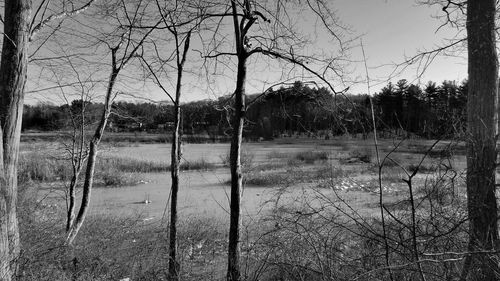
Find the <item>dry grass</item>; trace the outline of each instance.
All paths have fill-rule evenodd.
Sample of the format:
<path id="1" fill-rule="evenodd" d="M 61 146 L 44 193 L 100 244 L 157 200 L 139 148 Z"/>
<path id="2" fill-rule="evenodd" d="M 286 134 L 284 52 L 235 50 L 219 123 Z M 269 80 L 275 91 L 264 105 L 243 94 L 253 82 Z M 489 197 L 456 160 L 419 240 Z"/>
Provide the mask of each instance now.
<path id="1" fill-rule="evenodd" d="M 293 185 L 334 179 L 338 179 L 347 176 L 346 172 L 339 168 L 325 166 L 315 169 L 306 169 L 302 167 L 288 169 L 285 171 L 275 171 L 265 172 L 261 171 L 257 172 L 252 172 L 244 176 L 244 181 L 246 185 L 272 187 Z"/>
<path id="2" fill-rule="evenodd" d="M 108 157 L 99 157 L 96 164 L 96 182 L 98 185 L 111 186 L 121 186 L 134 185 L 143 181 L 142 173 L 153 173 L 166 172 L 170 171 L 170 165 L 153 161 L 144 160 L 122 157 Z M 72 168 L 69 161 L 60 157 L 51 156 L 39 151 L 35 151 L 21 154 L 19 161 L 19 165 L 18 180 L 20 184 L 27 184 L 33 182 L 48 182 L 65 181 L 69 180 L 72 174 Z M 202 158 L 195 161 L 185 161 L 181 162 L 181 170 L 209 170 L 217 168 L 216 164 L 209 162 Z"/>
<path id="3" fill-rule="evenodd" d="M 298 196 L 295 202 L 288 202 L 253 217 L 241 239 L 243 272 L 245 280 L 359 280 L 388 280 L 384 262 L 385 252 L 380 220 L 378 216 L 376 198 L 371 193 L 360 191 L 334 194 L 332 190 L 317 188 L 315 192 Z M 22 241 L 24 249 L 21 264 L 22 280 L 119 280 L 127 277 L 133 280 L 166 280 L 167 260 L 167 223 L 145 221 L 141 215 L 130 217 L 114 217 L 103 214 L 89 217 L 73 249 L 60 247 L 64 234 L 62 230 L 63 210 L 37 201 L 38 197 L 22 189 Z M 265 159 L 257 159 L 258 152 L 244 154 L 245 184 L 262 187 L 285 187 L 277 190 L 292 190 L 287 186 L 308 186 L 312 183 L 362 175 L 368 182 L 376 180 L 372 156 L 368 149 L 358 151 L 350 141 L 346 153 L 359 160 L 355 164 L 331 167 L 324 164 L 327 159 L 334 163 L 340 159 L 332 154 L 307 148 L 300 152 L 284 153 L 274 150 L 264 155 Z M 466 251 L 466 226 L 464 222 L 464 203 L 456 201 L 448 188 L 436 181 L 428 183 L 427 189 L 416 185 L 418 205 L 417 232 L 420 253 L 461 252 Z M 182 280 L 222 280 L 226 269 L 227 221 L 222 222 L 201 216 L 180 216 L 179 249 L 182 266 Z M 384 199 L 388 211 L 395 217 L 386 216 L 391 263 L 395 268 L 395 280 L 418 279 L 413 260 L 407 192 L 395 194 L 387 192 Z M 109 168 L 110 183 L 118 182 L 112 177 L 123 173 L 129 174 L 167 171 L 168 164 L 116 157 L 102 160 Z M 428 280 L 454 280 L 458 275 L 460 261 L 441 261 L 447 257 L 432 257 L 436 262 L 422 262 Z M 25 166 L 23 174 L 30 180 L 45 181 L 62 176 L 43 168 L 45 164 L 58 165 L 44 158 L 38 163 L 23 162 Z M 402 169 L 389 160 L 382 169 L 383 183 L 401 183 Z M 210 170 L 218 166 L 203 159 L 186 163 L 184 169 Z M 416 167 L 397 151 L 390 155 L 410 171 Z M 433 163 L 425 163 L 419 171 L 433 173 Z M 229 159 L 225 154 L 220 160 L 227 165 Z M 265 198 L 272 203 L 278 202 L 276 198 Z"/>
<path id="4" fill-rule="evenodd" d="M 31 201 L 31 207 L 24 212 L 20 219 L 21 235 L 23 250 L 20 260 L 20 275 L 18 280 L 28 281 L 43 280 L 120 280 L 127 277 L 133 280 L 166 280 L 168 264 L 167 252 L 168 238 L 168 229 L 165 224 L 158 222 L 146 222 L 140 213 L 132 217 L 121 217 L 98 214 L 88 217 L 72 248 L 61 246 L 64 240 L 63 221 L 63 210 L 25 198 L 23 202 Z M 183 266 L 181 276 L 183 280 L 219 280 L 222 276 L 225 246 L 225 229 L 220 222 L 207 218 L 184 218 L 179 221 L 179 258 Z"/>

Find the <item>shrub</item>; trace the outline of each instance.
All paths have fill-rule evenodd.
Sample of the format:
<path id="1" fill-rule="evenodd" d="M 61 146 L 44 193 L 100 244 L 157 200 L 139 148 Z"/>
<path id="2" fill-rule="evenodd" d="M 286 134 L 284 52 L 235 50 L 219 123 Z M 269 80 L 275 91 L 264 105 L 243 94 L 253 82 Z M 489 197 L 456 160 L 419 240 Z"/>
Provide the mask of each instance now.
<path id="1" fill-rule="evenodd" d="M 372 161 L 372 151 L 370 148 L 366 148 L 365 146 L 365 148 L 352 151 L 349 152 L 348 156 L 350 159 L 354 159 L 360 162 L 367 163 L 371 163 Z"/>
<path id="2" fill-rule="evenodd" d="M 278 150 L 274 150 L 267 154 L 267 158 L 270 159 L 280 159 L 287 158 L 291 155 L 289 153 L 277 151 Z"/>
<path id="3" fill-rule="evenodd" d="M 361 281 L 376 280 L 389 280 L 389 273 L 385 269 L 386 242 L 390 264 L 399 269 L 392 271 L 394 280 L 419 280 L 418 271 L 414 263 L 407 262 L 414 257 L 412 246 L 414 236 L 411 230 L 412 218 L 407 209 L 396 212 L 391 212 L 392 216 L 386 216 L 383 231 L 380 217 L 371 215 L 366 216 L 351 208 L 348 201 L 344 201 L 345 207 L 328 197 L 312 195 L 313 197 L 277 204 L 265 221 L 263 234 L 256 244 L 256 254 L 252 257 L 256 260 L 254 268 L 260 276 L 254 280 L 357 280 Z M 446 208 L 429 213 L 422 209 L 417 214 L 418 225 L 414 233 L 418 243 L 419 254 L 436 262 L 421 263 L 428 280 L 453 280 L 460 276 L 461 259 L 452 260 L 447 256 L 441 256 L 443 252 L 460 252 L 467 249 L 467 225 L 462 222 L 466 215 L 464 205 L 458 205 L 450 209 Z M 437 253 L 436 256 L 426 257 L 421 253 Z"/>
<path id="4" fill-rule="evenodd" d="M 399 166 L 399 160 L 397 159 L 391 159 L 387 158 L 386 157 L 385 162 L 383 158 L 380 159 L 382 166 L 382 170 L 384 171 L 397 169 L 401 168 Z M 374 172 L 378 172 L 379 167 L 377 163 L 374 163 L 369 166 L 368 170 Z"/>
<path id="5" fill-rule="evenodd" d="M 413 172 L 418 168 L 418 171 L 421 173 L 432 173 L 436 171 L 436 167 L 432 165 L 423 165 L 423 164 L 419 166 L 415 164 L 411 164 L 407 166 L 407 170 L 412 173 Z"/>
<path id="6" fill-rule="evenodd" d="M 216 168 L 216 164 L 214 163 L 208 162 L 206 159 L 202 158 L 201 159 L 194 161 L 183 161 L 181 164 L 180 169 L 183 170 L 210 170 Z"/>
<path id="7" fill-rule="evenodd" d="M 101 184 L 106 187 L 110 187 L 129 186 L 138 184 L 143 181 L 142 177 L 136 173 L 126 173 L 120 170 L 113 166 L 103 166 L 105 167 L 100 167 L 97 171 L 95 175 L 95 180 L 97 185 Z"/>
<path id="8" fill-rule="evenodd" d="M 328 180 L 337 179 L 345 176 L 345 172 L 341 169 L 327 166 L 318 169 L 310 170 L 306 170 L 298 168 L 292 168 L 286 171 L 258 172 L 252 172 L 244 176 L 245 184 L 260 186 L 273 186 L 298 184 L 302 183 L 319 182 Z"/>
<path id="9" fill-rule="evenodd" d="M 18 173 L 18 183 L 23 184 L 34 181 L 43 182 L 48 182 L 67 179 L 71 173 L 71 166 L 67 164 L 66 160 L 60 159 L 43 154 L 39 152 L 29 152 L 27 153 L 21 153 L 19 158 Z"/>
<path id="10" fill-rule="evenodd" d="M 424 153 L 428 153 L 428 156 L 432 158 L 438 158 L 443 159 L 450 158 L 452 155 L 452 153 L 450 149 L 442 149 L 440 150 L 433 150 L 424 152 Z"/>
<path id="11" fill-rule="evenodd" d="M 456 195 L 455 193 L 454 186 L 449 185 L 445 184 L 445 179 L 437 177 L 429 180 L 422 187 L 417 190 L 418 194 L 425 200 L 428 200 L 429 202 L 436 203 L 440 205 L 444 205 L 452 201 Z"/>
<path id="12" fill-rule="evenodd" d="M 19 261 L 20 269 L 20 275 L 17 280 L 23 281 L 46 280 L 120 280 L 127 278 L 134 280 L 166 280 L 166 269 L 168 265 L 168 257 L 165 253 L 168 242 L 168 232 L 162 223 L 144 223 L 144 218 L 138 215 L 126 216 L 112 216 L 105 214 L 89 215 L 72 247 L 61 247 L 61 243 L 64 239 L 64 234 L 61 230 L 61 224 L 64 220 L 64 211 L 60 209 L 55 213 L 51 212 L 48 220 L 38 220 L 28 221 L 21 218 L 20 225 L 20 231 L 23 248 Z M 181 276 L 182 280 L 219 280 L 214 276 L 215 268 L 219 269 L 223 267 L 225 249 L 225 232 L 220 223 L 212 219 L 202 218 L 189 219 L 185 218 L 179 221 L 179 240 L 178 257 L 182 265 Z M 49 210 L 43 208 L 38 211 L 45 212 Z"/>
<path id="13" fill-rule="evenodd" d="M 139 160 L 131 158 L 117 157 L 111 157 L 103 157 L 98 159 L 97 166 L 99 169 L 108 167 L 112 167 L 117 170 L 121 172 L 143 173 L 158 172 L 162 172 L 167 171 L 170 169 L 168 165 L 164 163 L 160 163 L 152 161 L 144 160 Z"/>
<path id="14" fill-rule="evenodd" d="M 137 173 L 148 173 L 165 172 L 170 171 L 170 165 L 146 160 L 139 160 L 131 158 L 106 156 L 97 159 L 96 167 L 95 180 L 100 184 L 107 186 L 115 186 L 136 184 L 142 180 L 137 177 Z M 43 154 L 37 151 L 21 153 L 19 160 L 18 173 L 18 182 L 21 185 L 31 182 L 52 182 L 69 180 L 72 174 L 72 167 L 67 159 L 60 159 Z M 207 170 L 216 168 L 215 164 L 202 159 L 196 161 L 182 162 L 180 168 L 183 170 Z M 86 166 L 84 166 L 83 171 L 85 170 Z M 132 177 L 130 173 L 134 174 Z"/>
<path id="15" fill-rule="evenodd" d="M 313 151 L 308 151 L 300 152 L 295 155 L 295 159 L 309 164 L 313 164 L 316 161 L 320 161 L 318 160 L 324 161 L 328 160 L 329 155 L 328 152 L 324 151 L 315 151 L 311 150 Z"/>

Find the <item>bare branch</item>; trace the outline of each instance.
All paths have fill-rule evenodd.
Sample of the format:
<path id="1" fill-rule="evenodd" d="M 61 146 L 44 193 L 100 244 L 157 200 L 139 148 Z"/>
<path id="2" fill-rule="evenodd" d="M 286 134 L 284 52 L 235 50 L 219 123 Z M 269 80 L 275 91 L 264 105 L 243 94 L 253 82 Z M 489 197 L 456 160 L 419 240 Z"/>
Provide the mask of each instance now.
<path id="1" fill-rule="evenodd" d="M 91 0 L 79 8 L 69 11 L 64 11 L 60 13 L 52 15 L 45 19 L 33 27 L 32 25 L 31 27 L 29 41 L 33 41 L 34 38 L 41 29 L 52 22 L 52 21 L 75 15 L 80 13 L 84 11 L 90 7 L 96 0 Z"/>

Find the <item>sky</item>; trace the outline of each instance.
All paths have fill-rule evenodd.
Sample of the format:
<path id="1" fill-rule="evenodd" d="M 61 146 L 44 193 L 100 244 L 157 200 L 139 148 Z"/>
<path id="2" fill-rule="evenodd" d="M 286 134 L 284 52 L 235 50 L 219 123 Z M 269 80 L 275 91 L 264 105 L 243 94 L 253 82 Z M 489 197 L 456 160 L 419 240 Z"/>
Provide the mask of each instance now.
<path id="1" fill-rule="evenodd" d="M 351 62 L 348 67 L 351 71 L 349 80 L 357 81 L 357 83 L 336 84 L 339 90 L 349 87 L 349 92 L 355 94 L 368 92 L 366 73 L 362 51 L 359 43 L 362 38 L 367 63 L 370 82 L 370 93 L 372 94 L 378 91 L 390 81 L 394 83 L 401 79 L 406 79 L 410 82 L 417 84 L 424 85 L 430 80 L 439 83 L 445 80 L 455 80 L 459 83 L 466 78 L 467 74 L 466 58 L 463 53 L 457 53 L 453 56 L 447 55 L 437 56 L 425 71 L 420 70 L 415 66 L 410 66 L 400 73 L 399 71 L 394 72 L 396 64 L 400 63 L 424 50 L 430 50 L 447 43 L 452 39 L 463 36 L 463 31 L 449 26 L 440 27 L 444 21 L 438 17 L 444 15 L 439 6 L 418 5 L 415 0 L 335 0 L 330 2 L 341 22 L 348 26 L 351 31 L 346 37 L 356 38 L 350 51 L 350 58 Z M 273 74 L 273 70 L 256 65 L 249 75 L 246 89 L 250 93 L 259 93 L 266 89 L 268 85 L 279 79 Z M 224 87 L 220 87 L 220 92 L 229 93 L 234 89 L 234 81 L 230 79 Z M 329 46 L 323 46 L 326 50 Z"/>
<path id="2" fill-rule="evenodd" d="M 394 69 L 394 64 L 404 61 L 406 57 L 411 57 L 423 50 L 430 50 L 456 37 L 458 31 L 450 26 L 446 26 L 438 30 L 443 21 L 436 16 L 442 16 L 443 12 L 437 7 L 431 7 L 423 5 L 418 5 L 412 0 L 335 0 L 338 12 L 344 21 L 352 26 L 355 32 L 362 37 L 367 60 L 369 76 L 372 81 L 372 92 L 378 91 L 382 87 L 386 85 L 387 80 Z M 452 80 L 461 81 L 467 77 L 467 69 L 466 58 L 461 52 L 458 57 L 444 56 L 438 56 L 421 77 L 416 67 L 411 67 L 406 71 L 391 79 L 393 83 L 404 78 L 411 82 L 424 84 L 430 80 L 440 83 L 444 80 Z M 356 74 L 364 76 L 365 70 L 363 64 L 357 63 Z M 366 92 L 366 85 L 357 85 L 352 92 Z M 353 55 L 362 60 L 362 50 L 353 50 Z"/>
<path id="3" fill-rule="evenodd" d="M 435 16 L 442 16 L 443 12 L 436 6 L 418 5 L 415 0 L 330 0 L 330 4 L 343 24 L 349 26 L 350 32 L 345 38 L 355 38 L 350 49 L 348 82 L 342 83 L 333 82 L 338 89 L 349 87 L 349 93 L 356 94 L 369 92 L 373 94 L 378 91 L 390 81 L 394 83 L 400 79 L 406 79 L 410 82 L 423 85 L 430 80 L 440 83 L 444 80 L 455 80 L 459 82 L 466 78 L 467 68 L 465 55 L 456 52 L 456 56 L 438 56 L 423 73 L 419 72 L 416 67 L 411 66 L 400 73 L 394 74 L 395 65 L 424 50 L 430 50 L 456 37 L 459 31 L 449 26 L 445 26 L 438 30 L 443 21 Z M 184 87 L 186 93 L 183 102 L 211 98 L 216 98 L 231 93 L 235 86 L 235 77 L 234 68 L 228 67 L 219 78 L 211 80 L 186 75 Z M 270 67 L 267 60 L 263 63 L 253 60 L 249 69 L 247 88 L 249 94 L 261 92 L 271 85 L 280 80 L 282 72 L 280 64 Z M 137 96 L 147 94 L 147 99 L 158 100 L 168 100 L 154 83 L 139 83 L 135 81 L 123 79 L 123 89 Z M 49 101 L 57 104 L 64 101 L 50 93 L 32 95 L 28 93 L 26 102 L 31 104 L 43 101 Z M 302 18 L 297 21 L 298 25 L 305 25 L 303 31 L 311 33 L 315 32 L 305 19 L 309 17 L 306 13 L 298 13 Z M 363 41 L 371 88 L 368 89 L 362 51 L 359 42 Z M 324 38 L 319 33 L 320 45 L 327 53 L 330 47 L 327 43 L 321 43 Z M 28 83 L 28 92 L 41 86 Z M 37 76 L 37 70 L 33 70 L 30 75 Z M 121 97 L 127 100 L 136 100 L 132 97 Z M 192 43 L 192 48 L 196 50 L 196 43 Z M 173 90 L 173 84 L 168 85 Z M 463 36 L 463 32 L 457 36 Z"/>

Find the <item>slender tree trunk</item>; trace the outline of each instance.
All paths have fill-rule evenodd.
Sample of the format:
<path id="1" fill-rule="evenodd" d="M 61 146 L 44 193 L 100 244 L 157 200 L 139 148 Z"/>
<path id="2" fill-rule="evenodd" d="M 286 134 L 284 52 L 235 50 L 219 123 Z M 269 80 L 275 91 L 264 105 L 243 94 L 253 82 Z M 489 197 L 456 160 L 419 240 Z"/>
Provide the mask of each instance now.
<path id="1" fill-rule="evenodd" d="M 0 113 L 2 132 L 2 158 L 0 188 L 1 197 L 0 202 L 0 260 L 0 279 L 5 280 L 11 280 L 11 276 L 15 274 L 20 248 L 19 234 L 17 216 L 17 167 L 24 98 L 24 89 L 26 81 L 28 60 L 29 30 L 32 3 L 28 0 L 6 0 L 4 4 L 4 31 L 0 70 Z"/>
<path id="2" fill-rule="evenodd" d="M 179 183 L 180 164 L 181 156 L 181 109 L 180 102 L 182 91 L 182 82 L 183 70 L 189 48 L 190 42 L 191 31 L 188 32 L 185 38 L 184 47 L 182 54 L 182 58 L 179 48 L 179 35 L 175 29 L 172 29 L 173 33 L 175 37 L 176 45 L 177 71 L 177 77 L 175 97 L 175 104 L 174 113 L 175 117 L 174 122 L 174 129 L 172 142 L 171 161 L 171 176 L 172 180 L 171 191 L 172 195 L 171 200 L 171 209 L 169 241 L 169 275 L 171 281 L 179 281 L 180 264 L 177 258 L 177 210 Z"/>
<path id="3" fill-rule="evenodd" d="M 114 53 L 113 55 L 113 70 L 109 81 L 103 110 L 101 118 L 89 146 L 89 152 L 88 156 L 82 195 L 82 202 L 79 211 L 70 228 L 67 234 L 66 241 L 66 245 L 71 245 L 79 231 L 85 219 L 90 201 L 91 196 L 91 192 L 93 185 L 95 166 L 97 158 L 98 146 L 102 138 L 111 110 L 111 106 L 112 92 L 119 72 L 115 67 Z"/>
<path id="4" fill-rule="evenodd" d="M 255 20 L 253 18 L 244 24 L 245 19 L 238 20 L 237 4 L 235 0 L 231 0 L 232 13 L 235 36 L 235 43 L 238 62 L 237 67 L 237 75 L 236 88 L 234 94 L 234 112 L 232 118 L 232 135 L 230 151 L 231 192 L 230 197 L 230 221 L 228 251 L 228 260 L 227 281 L 241 281 L 239 238 L 240 240 L 240 204 L 242 184 L 241 149 L 243 133 L 244 121 L 246 110 L 245 102 L 246 62 L 249 55 L 245 48 L 246 33 Z M 245 0 L 244 2 L 248 15 L 250 12 L 250 3 Z"/>
<path id="5" fill-rule="evenodd" d="M 89 150 L 89 155 L 86 170 L 84 183 L 82 195 L 82 202 L 79 211 L 70 228 L 67 234 L 66 243 L 67 245 L 71 245 L 79 231 L 85 219 L 90 201 L 92 185 L 93 185 L 94 174 L 95 166 L 97 155 L 97 147 L 101 138 L 94 137 L 90 143 Z"/>
<path id="6" fill-rule="evenodd" d="M 468 0 L 467 6 L 468 60 L 469 83 L 467 111 L 468 124 L 467 155 L 467 187 L 470 240 L 468 249 L 472 252 L 494 250 L 497 246 L 499 241 L 497 217 L 497 204 L 495 194 L 495 180 L 496 144 L 498 128 L 498 65 L 496 49 L 495 26 L 496 0 Z M 470 254 L 465 261 L 463 278 L 469 280 L 498 280 L 498 265 L 496 259 L 490 259 L 490 254 Z"/>
<path id="7" fill-rule="evenodd" d="M 240 251 L 239 246 L 240 224 L 240 199 L 242 187 L 241 149 L 245 112 L 245 92 L 246 70 L 246 54 L 244 53 L 238 56 L 237 84 L 234 96 L 235 96 L 234 113 L 232 122 L 233 130 L 230 151 L 231 188 L 230 203 L 230 225 L 229 234 L 228 257 L 228 267 L 227 280 L 232 281 L 237 281 L 241 279 L 240 266 Z"/>
<path id="8" fill-rule="evenodd" d="M 177 99 L 174 111 L 175 111 L 174 129 L 172 141 L 171 160 L 171 176 L 172 180 L 171 189 L 171 199 L 169 245 L 169 272 L 170 280 L 175 281 L 179 280 L 180 264 L 177 259 L 177 207 L 179 183 L 180 161 L 181 156 L 180 127 L 181 109 Z M 177 86 L 178 90 L 180 91 L 180 86 Z"/>
<path id="9" fill-rule="evenodd" d="M 73 172 L 68 192 L 69 194 L 69 198 L 67 213 L 66 233 L 68 233 L 70 230 L 75 218 L 76 198 L 76 190 L 79 179 L 86 156 L 84 152 L 85 142 L 85 107 L 86 107 L 83 94 L 82 93 L 81 99 L 82 103 L 80 111 L 80 122 L 76 121 L 70 110 L 70 114 L 72 117 L 73 130 L 72 143 L 72 153 L 71 151 Z M 79 136 L 77 131 L 79 128 Z M 80 126 L 77 125 L 80 123 Z"/>
<path id="10" fill-rule="evenodd" d="M 74 214 L 75 209 L 76 193 L 76 186 L 78 182 L 78 178 L 79 176 L 80 170 L 76 170 L 78 171 L 74 171 L 73 176 L 72 176 L 69 188 L 69 203 L 67 213 L 66 232 L 68 233 L 70 230 L 71 226 L 73 223 L 75 216 L 75 212 Z"/>

